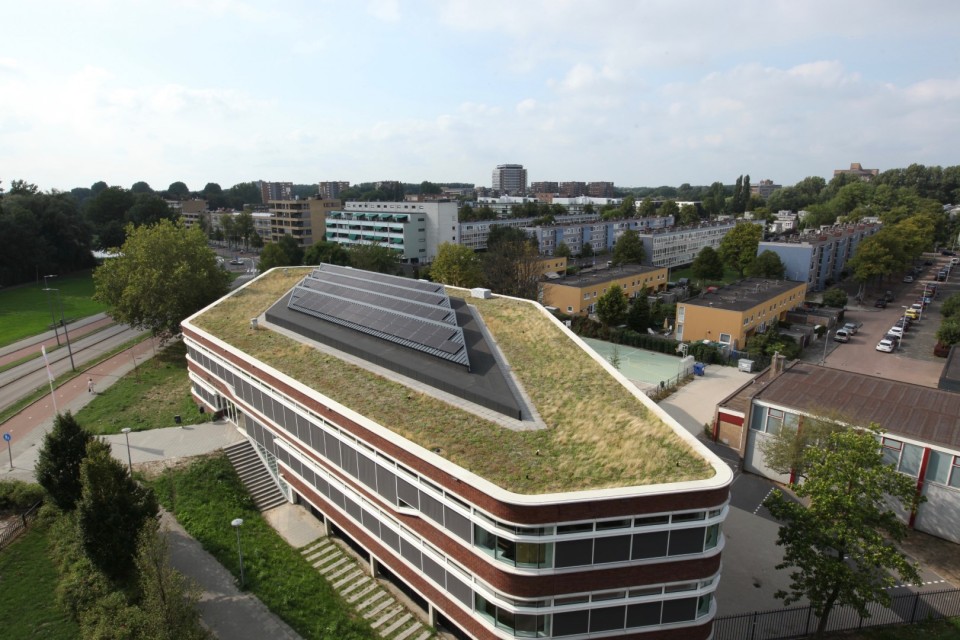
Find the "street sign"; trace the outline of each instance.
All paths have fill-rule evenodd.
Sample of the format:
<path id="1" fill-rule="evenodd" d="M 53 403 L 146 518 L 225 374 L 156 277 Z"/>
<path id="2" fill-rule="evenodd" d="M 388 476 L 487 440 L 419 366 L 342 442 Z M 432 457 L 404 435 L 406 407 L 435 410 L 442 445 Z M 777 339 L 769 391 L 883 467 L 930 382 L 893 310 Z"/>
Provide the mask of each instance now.
<path id="1" fill-rule="evenodd" d="M 10 442 L 12 439 L 12 437 L 10 433 L 5 433 L 3 434 L 3 438 L 6 442 Z"/>

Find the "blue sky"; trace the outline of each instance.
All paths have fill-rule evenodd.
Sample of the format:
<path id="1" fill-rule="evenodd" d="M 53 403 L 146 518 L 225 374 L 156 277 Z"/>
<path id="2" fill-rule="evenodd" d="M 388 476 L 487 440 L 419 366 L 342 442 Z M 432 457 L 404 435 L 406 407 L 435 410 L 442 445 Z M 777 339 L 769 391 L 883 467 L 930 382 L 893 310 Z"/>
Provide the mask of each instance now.
<path id="1" fill-rule="evenodd" d="M 499 163 L 524 163 L 532 180 L 611 180 L 622 186 L 732 183 L 740 173 L 786 185 L 857 162 L 883 170 L 915 163 L 957 165 L 960 136 L 960 1 L 850 1 L 608 1 L 522 0 L 245 2 L 237 0 L 38 0 L 5 6 L 0 44 L 0 180 L 27 179 L 44 189 L 88 186 L 99 179 L 125 188 L 142 179 L 158 190 L 179 179 L 197 191 L 212 180 L 224 187 L 255 179 L 309 183 L 325 180 L 490 183 L 491 169 Z"/>

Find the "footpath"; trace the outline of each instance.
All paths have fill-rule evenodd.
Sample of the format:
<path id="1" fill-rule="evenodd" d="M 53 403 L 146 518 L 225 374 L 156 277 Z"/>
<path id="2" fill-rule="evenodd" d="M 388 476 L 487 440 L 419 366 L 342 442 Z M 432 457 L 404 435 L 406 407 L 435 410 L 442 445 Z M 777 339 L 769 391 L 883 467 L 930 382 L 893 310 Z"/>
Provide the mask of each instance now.
<path id="1" fill-rule="evenodd" d="M 260 640 L 267 638 L 282 640 L 296 640 L 301 637 L 253 595 L 239 590 L 233 576 L 168 514 L 164 512 L 161 519 L 169 541 L 172 565 L 199 585 L 202 591 L 199 607 L 202 621 L 217 637 L 232 640 Z M 208 453 L 238 441 L 243 437 L 232 424 L 220 422 L 129 433 L 129 450 L 124 434 L 105 436 L 118 460 L 135 465 L 176 459 Z M 0 457 L 0 479 L 16 479 L 33 483 L 35 462 L 45 434 L 51 429 L 56 413 L 52 396 L 48 394 L 0 425 L 0 432 L 11 434 L 10 455 Z M 83 370 L 79 376 L 55 389 L 57 410 L 75 412 L 96 398 L 96 392 L 103 391 L 134 368 L 135 359 L 147 359 L 155 353 L 153 340 L 147 340 L 98 364 Z M 286 512 L 300 508 L 285 504 L 268 518 L 281 535 L 301 547 L 323 534 L 318 526 Z M 5 353 L 14 353 L 26 347 L 39 346 L 42 337 L 34 337 L 3 349 Z M 94 392 L 88 391 L 87 380 L 93 378 Z"/>

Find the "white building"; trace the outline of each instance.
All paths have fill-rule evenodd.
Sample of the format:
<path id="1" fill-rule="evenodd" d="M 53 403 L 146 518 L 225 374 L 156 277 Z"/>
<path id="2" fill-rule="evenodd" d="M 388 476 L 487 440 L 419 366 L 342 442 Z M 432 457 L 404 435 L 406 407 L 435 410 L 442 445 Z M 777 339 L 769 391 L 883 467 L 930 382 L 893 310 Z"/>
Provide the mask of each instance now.
<path id="1" fill-rule="evenodd" d="M 457 202 L 348 202 L 340 210 L 329 212 L 326 222 L 326 240 L 345 245 L 376 244 L 398 250 L 403 262 L 413 264 L 433 262 L 440 244 L 445 242 L 459 243 Z"/>

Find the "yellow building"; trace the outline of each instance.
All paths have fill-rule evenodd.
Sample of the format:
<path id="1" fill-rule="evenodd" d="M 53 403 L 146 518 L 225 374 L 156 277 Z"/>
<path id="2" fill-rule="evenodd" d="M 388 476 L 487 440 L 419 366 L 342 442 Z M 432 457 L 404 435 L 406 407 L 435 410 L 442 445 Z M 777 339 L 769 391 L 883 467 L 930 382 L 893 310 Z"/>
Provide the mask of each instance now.
<path id="1" fill-rule="evenodd" d="M 604 268 L 581 272 L 575 275 L 548 280 L 542 283 L 542 304 L 556 308 L 562 312 L 573 315 L 587 315 L 593 313 L 596 301 L 613 285 L 621 286 L 627 298 L 633 298 L 646 286 L 651 293 L 665 290 L 667 285 L 668 269 L 664 267 L 633 265 L 625 265 L 620 267 Z"/>
<path id="2" fill-rule="evenodd" d="M 546 256 L 540 258 L 537 267 L 538 274 L 542 277 L 554 278 L 556 276 L 563 276 L 566 272 L 568 259 L 566 257 Z"/>
<path id="3" fill-rule="evenodd" d="M 677 304 L 676 327 L 676 339 L 687 342 L 706 340 L 727 345 L 735 349 L 743 349 L 749 337 L 770 327 L 775 327 L 778 321 L 785 319 L 787 312 L 799 307 L 804 301 L 807 289 L 806 282 L 787 281 L 756 278 L 748 278 L 739 282 L 721 287 L 709 287 L 697 297 Z"/>
<path id="4" fill-rule="evenodd" d="M 271 220 L 270 242 L 277 242 L 284 235 L 291 235 L 297 239 L 301 246 L 306 247 L 312 246 L 316 242 L 324 239 L 326 219 L 328 213 L 341 208 L 341 201 L 336 199 L 309 198 L 296 200 L 272 200 L 268 203 Z"/>

